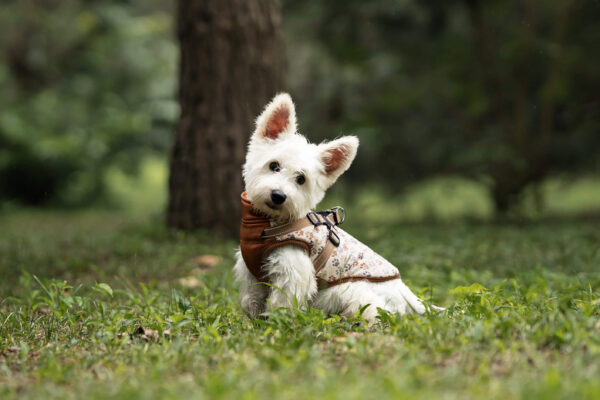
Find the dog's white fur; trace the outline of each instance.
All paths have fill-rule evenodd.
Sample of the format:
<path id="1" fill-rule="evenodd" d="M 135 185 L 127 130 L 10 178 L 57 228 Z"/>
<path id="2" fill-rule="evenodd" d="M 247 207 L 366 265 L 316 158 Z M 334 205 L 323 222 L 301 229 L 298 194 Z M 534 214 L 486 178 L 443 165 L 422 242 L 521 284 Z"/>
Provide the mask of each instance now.
<path id="1" fill-rule="evenodd" d="M 325 192 L 350 165 L 355 157 L 359 143 L 355 136 L 345 136 L 336 140 L 317 145 L 308 142 L 306 138 L 296 132 L 296 117 L 294 105 L 289 95 L 284 93 L 276 96 L 267 106 L 256 122 L 256 129 L 251 138 L 243 171 L 246 192 L 254 207 L 269 216 L 276 224 L 294 221 L 303 217 L 323 199 Z M 285 246 L 276 249 L 268 256 L 264 268 L 273 287 L 258 283 L 254 276 L 249 272 L 239 251 L 234 269 L 236 280 L 240 283 L 239 296 L 242 308 L 255 318 L 266 310 L 293 306 L 296 300 L 300 307 L 311 306 L 322 309 L 327 313 L 337 313 L 350 318 L 363 306 L 367 306 L 362 315 L 371 323 L 375 321 L 378 308 L 402 314 L 411 313 L 423 313 L 425 308 L 420 299 L 399 279 L 378 283 L 363 281 L 341 284 L 318 292 L 313 264 L 304 250 L 297 246 Z M 279 207 L 270 200 L 272 190 L 279 190 L 288 197 Z M 273 162 L 279 163 L 280 171 L 274 172 L 268 166 Z M 305 184 L 299 185 L 295 179 L 301 174 L 305 176 Z M 339 150 L 333 165 L 331 159 L 335 149 Z"/>

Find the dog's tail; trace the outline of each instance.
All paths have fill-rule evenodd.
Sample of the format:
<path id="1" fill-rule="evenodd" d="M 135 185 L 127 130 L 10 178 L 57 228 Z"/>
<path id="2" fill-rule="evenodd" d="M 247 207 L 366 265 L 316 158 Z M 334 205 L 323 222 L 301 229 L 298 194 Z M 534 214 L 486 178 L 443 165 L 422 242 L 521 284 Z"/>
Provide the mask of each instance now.
<path id="1" fill-rule="evenodd" d="M 413 311 L 413 313 L 418 314 L 424 314 L 426 311 L 426 306 L 424 305 L 422 300 L 418 297 L 402 282 L 400 286 L 400 293 L 406 302 Z M 428 305 L 431 309 L 441 311 L 445 309 L 434 305 Z"/>

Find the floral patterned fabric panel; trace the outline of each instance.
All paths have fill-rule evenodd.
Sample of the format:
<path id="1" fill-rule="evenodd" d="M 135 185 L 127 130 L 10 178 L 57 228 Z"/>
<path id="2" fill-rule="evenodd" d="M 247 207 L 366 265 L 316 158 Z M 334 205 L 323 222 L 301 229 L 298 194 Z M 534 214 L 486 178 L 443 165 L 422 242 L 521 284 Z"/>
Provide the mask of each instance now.
<path id="1" fill-rule="evenodd" d="M 340 245 L 334 249 L 328 260 L 321 270 L 317 272 L 317 277 L 327 281 L 331 283 L 346 278 L 387 278 L 399 275 L 398 269 L 381 256 L 343 230 L 336 227 L 335 231 L 340 239 Z M 323 225 L 315 226 L 309 226 L 294 232 L 276 237 L 278 241 L 290 239 L 302 240 L 309 244 L 311 250 L 310 257 L 313 262 L 323 250 L 328 239 L 328 229 Z"/>

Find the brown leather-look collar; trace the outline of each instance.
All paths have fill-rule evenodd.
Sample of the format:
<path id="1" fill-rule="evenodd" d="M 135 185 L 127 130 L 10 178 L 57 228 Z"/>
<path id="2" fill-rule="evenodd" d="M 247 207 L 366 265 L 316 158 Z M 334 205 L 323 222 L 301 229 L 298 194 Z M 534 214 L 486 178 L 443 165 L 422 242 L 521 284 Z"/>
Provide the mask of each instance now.
<path id="1" fill-rule="evenodd" d="M 252 203 L 248 200 L 246 191 L 241 194 L 242 222 L 247 225 L 257 225 L 257 224 L 270 226 L 270 221 L 268 217 L 264 214 L 253 207 Z"/>
<path id="2" fill-rule="evenodd" d="M 240 247 L 243 258 L 249 271 L 260 281 L 268 281 L 262 267 L 266 257 L 273 249 L 286 245 L 297 245 L 305 249 L 307 253 L 311 250 L 306 243 L 296 240 L 288 240 L 278 241 L 273 237 L 267 238 L 263 236 L 265 229 L 271 228 L 270 220 L 266 215 L 255 209 L 250 201 L 248 200 L 246 192 L 241 194 L 241 204 L 242 216 L 240 232 Z"/>

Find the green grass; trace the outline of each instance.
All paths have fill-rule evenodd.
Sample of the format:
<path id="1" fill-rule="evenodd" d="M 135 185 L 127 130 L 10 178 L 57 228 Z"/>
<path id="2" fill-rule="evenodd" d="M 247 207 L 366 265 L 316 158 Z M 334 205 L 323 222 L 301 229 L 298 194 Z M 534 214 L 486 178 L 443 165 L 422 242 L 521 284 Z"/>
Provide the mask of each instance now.
<path id="1" fill-rule="evenodd" d="M 399 317 L 382 313 L 379 325 L 368 328 L 359 316 L 348 321 L 313 310 L 273 313 L 267 321 L 251 321 L 239 308 L 231 271 L 235 244 L 206 233 L 186 234 L 170 232 L 161 227 L 161 219 L 106 211 L 64 212 L 18 211 L 0 218 L 0 398 L 87 398 L 203 398 L 210 399 L 375 398 L 478 398 L 495 399 L 600 398 L 600 224 L 596 221 L 562 221 L 517 225 L 492 225 L 460 223 L 411 225 L 360 218 L 359 206 L 349 206 L 347 229 L 399 266 L 406 282 L 423 297 L 448 309 L 437 315 Z M 199 264 L 199 255 L 219 255 L 215 265 Z"/>

